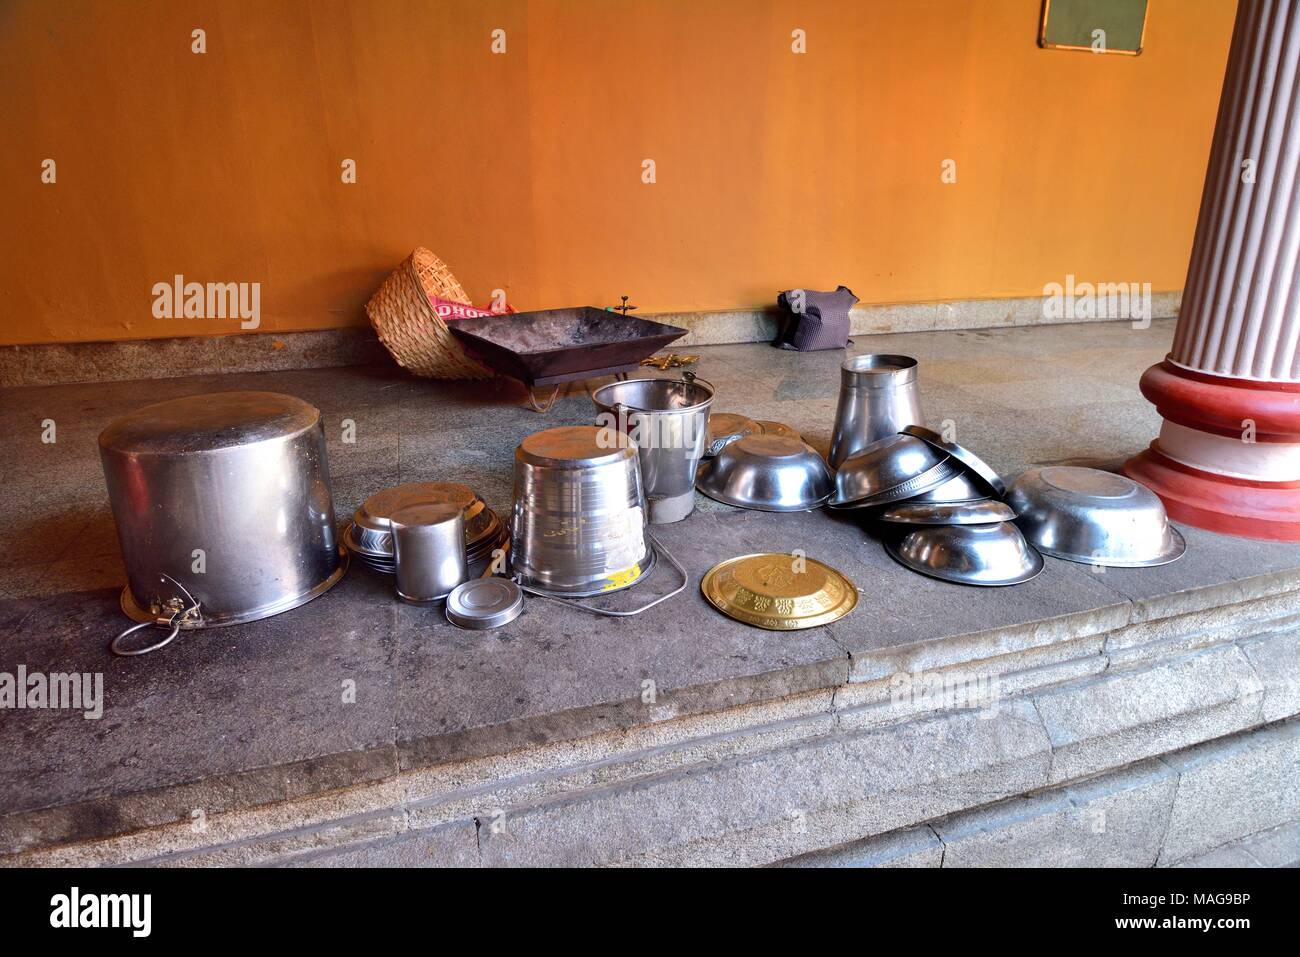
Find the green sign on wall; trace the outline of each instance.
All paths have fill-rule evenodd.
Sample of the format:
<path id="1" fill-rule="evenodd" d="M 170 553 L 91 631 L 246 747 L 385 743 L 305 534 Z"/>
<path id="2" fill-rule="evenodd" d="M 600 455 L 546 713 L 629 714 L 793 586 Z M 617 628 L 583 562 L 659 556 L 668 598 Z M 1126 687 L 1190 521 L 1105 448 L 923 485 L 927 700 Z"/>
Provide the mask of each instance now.
<path id="1" fill-rule="evenodd" d="M 1147 13 L 1147 0 L 1043 0 L 1039 42 L 1041 47 L 1130 55 L 1138 55 L 1142 49 Z"/>

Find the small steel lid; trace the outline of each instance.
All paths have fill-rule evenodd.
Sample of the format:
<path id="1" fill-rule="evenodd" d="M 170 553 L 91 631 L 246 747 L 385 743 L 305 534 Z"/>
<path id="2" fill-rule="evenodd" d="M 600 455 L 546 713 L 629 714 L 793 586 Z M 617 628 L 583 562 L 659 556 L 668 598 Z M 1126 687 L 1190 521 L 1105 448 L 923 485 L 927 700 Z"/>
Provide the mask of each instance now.
<path id="1" fill-rule="evenodd" d="M 99 436 L 99 444 L 104 451 L 135 455 L 173 455 L 203 453 L 295 436 L 319 425 L 322 416 L 316 407 L 294 396 L 262 391 L 231 391 L 188 396 L 146 406 L 110 423 Z"/>
<path id="2" fill-rule="evenodd" d="M 485 630 L 500 627 L 518 618 L 523 608 L 523 593 L 518 584 L 509 579 L 497 577 L 471 579 L 457 586 L 447 597 L 445 614 L 449 622 L 463 628 L 477 630 Z"/>

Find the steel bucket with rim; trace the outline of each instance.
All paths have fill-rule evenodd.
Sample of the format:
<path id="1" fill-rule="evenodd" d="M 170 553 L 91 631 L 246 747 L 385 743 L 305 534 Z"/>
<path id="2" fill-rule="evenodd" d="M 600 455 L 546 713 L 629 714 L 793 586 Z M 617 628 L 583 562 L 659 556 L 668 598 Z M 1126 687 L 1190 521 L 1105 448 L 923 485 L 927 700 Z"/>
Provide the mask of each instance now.
<path id="1" fill-rule="evenodd" d="M 529 593 L 554 598 L 590 597 L 626 589 L 643 580 L 653 568 L 657 552 L 649 532 L 637 453 L 617 431 L 587 425 L 552 428 L 526 437 L 516 450 L 514 500 L 511 518 L 512 576 Z M 677 590 L 631 612 L 608 611 L 583 605 L 597 613 L 619 615 L 635 614 L 679 592 L 685 585 L 685 572 L 666 552 L 662 553 L 684 578 Z"/>
<path id="2" fill-rule="evenodd" d="M 696 470 L 709 445 L 709 414 L 715 391 L 710 383 L 687 371 L 681 379 L 653 378 L 633 379 L 612 383 L 597 390 L 592 396 L 598 411 L 596 426 L 615 429 L 627 436 L 637 450 L 651 524 L 666 524 L 683 520 L 693 511 Z"/>

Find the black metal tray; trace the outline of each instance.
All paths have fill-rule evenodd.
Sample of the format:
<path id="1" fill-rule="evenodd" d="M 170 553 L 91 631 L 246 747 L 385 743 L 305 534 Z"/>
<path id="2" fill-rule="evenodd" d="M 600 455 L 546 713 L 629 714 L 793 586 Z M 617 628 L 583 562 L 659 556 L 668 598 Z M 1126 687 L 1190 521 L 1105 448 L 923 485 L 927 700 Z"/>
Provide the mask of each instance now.
<path id="1" fill-rule="evenodd" d="M 649 356 L 687 333 L 686 329 L 588 306 L 486 317 L 448 320 L 446 325 L 474 356 L 495 372 L 520 380 L 530 388 L 631 371 Z"/>

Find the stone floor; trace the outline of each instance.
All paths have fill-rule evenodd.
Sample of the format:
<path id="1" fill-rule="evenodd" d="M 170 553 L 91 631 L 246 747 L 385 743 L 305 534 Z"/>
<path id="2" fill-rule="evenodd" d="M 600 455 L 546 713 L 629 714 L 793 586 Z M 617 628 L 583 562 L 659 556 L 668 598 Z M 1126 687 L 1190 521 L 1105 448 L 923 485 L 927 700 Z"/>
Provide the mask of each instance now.
<path id="1" fill-rule="evenodd" d="M 397 604 L 390 580 L 358 566 L 327 596 L 275 619 L 185 636 L 164 652 L 137 659 L 113 659 L 106 644 L 125 623 L 116 605 L 123 575 L 96 452 L 96 436 L 111 419 L 142 404 L 205 391 L 269 388 L 317 403 L 326 415 L 336 512 L 344 518 L 368 493 L 402 481 L 467 481 L 498 510 L 509 508 L 512 449 L 530 430 L 591 421 L 591 403 L 579 386 L 544 417 L 521 408 L 522 394 L 512 385 L 430 383 L 384 366 L 0 389 L 6 429 L 0 445 L 0 670 L 103 672 L 107 707 L 101 721 L 56 711 L 0 712 L 0 854 L 16 846 L 25 812 L 64 806 L 84 807 L 59 840 L 113 832 L 117 800 L 170 787 L 211 785 L 229 791 L 227 804 L 251 804 L 389 776 L 398 771 L 869 679 L 924 660 L 958 660 L 977 638 L 999 654 L 1014 651 L 1054 622 L 1112 627 L 1138 602 L 1174 601 L 1179 594 L 1300 568 L 1300 548 L 1189 531 L 1186 558 L 1160 569 L 1097 571 L 1052 559 L 1036 580 L 1010 589 L 978 590 L 922 578 L 893 563 L 867 529 L 831 512 L 781 515 L 735 510 L 699 497 L 696 515 L 659 533 L 662 543 L 689 567 L 691 588 L 642 617 L 617 621 L 533 599 L 516 624 L 482 635 L 453 629 L 436 611 Z M 955 423 L 957 437 L 1006 474 L 1043 462 L 1115 466 L 1155 436 L 1160 419 L 1136 391 L 1137 378 L 1169 347 L 1173 323 L 1157 322 L 1145 331 L 1114 323 L 863 337 L 850 350 L 916 355 L 927 421 Z M 788 635 L 753 630 L 716 614 L 698 594 L 699 578 L 713 563 L 741 552 L 796 549 L 841 568 L 863 592 L 857 611 L 836 625 Z M 787 422 L 825 450 L 835 409 L 840 353 L 794 354 L 759 345 L 702 347 L 698 373 L 717 387 L 716 409 Z M 673 584 L 662 563 L 643 587 L 609 600 L 633 603 Z M 640 700 L 645 678 L 658 686 L 658 704 L 650 715 Z M 356 703 L 341 704 L 341 682 L 356 681 Z M 343 421 L 355 422 L 355 444 L 342 442 Z M 42 442 L 52 422 L 57 441 Z"/>

